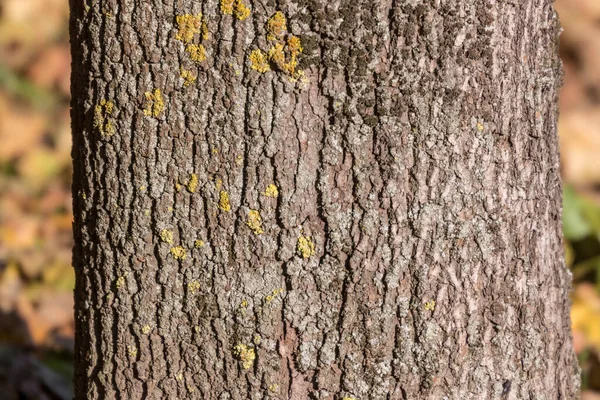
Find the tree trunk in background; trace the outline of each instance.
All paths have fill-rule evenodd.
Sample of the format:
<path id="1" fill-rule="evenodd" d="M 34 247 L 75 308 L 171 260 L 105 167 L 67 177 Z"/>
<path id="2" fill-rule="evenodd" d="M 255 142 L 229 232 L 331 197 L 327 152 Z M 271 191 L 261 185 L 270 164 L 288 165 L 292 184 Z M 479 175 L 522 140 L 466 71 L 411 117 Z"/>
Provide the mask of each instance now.
<path id="1" fill-rule="evenodd" d="M 76 399 L 575 399 L 578 395 L 578 369 L 571 343 L 569 316 L 570 275 L 564 265 L 561 237 L 561 190 L 556 130 L 557 94 L 562 68 L 556 51 L 559 25 L 549 0 L 497 1 L 475 0 L 399 1 L 247 0 L 199 1 L 186 0 L 71 0 L 75 244 L 73 261 L 76 272 Z"/>

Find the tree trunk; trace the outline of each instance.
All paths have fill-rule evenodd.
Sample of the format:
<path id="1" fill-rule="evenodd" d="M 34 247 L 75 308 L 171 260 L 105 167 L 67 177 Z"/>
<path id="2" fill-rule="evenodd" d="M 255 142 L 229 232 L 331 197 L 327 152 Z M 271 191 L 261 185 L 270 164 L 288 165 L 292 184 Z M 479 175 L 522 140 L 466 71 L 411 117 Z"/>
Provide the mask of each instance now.
<path id="1" fill-rule="evenodd" d="M 549 0 L 326 1 L 322 0 L 207 0 L 71 0 L 74 229 L 75 243 L 73 261 L 76 272 L 76 399 L 575 399 L 578 395 L 578 369 L 571 342 L 569 314 L 570 275 L 563 262 L 561 235 L 561 190 L 556 130 L 557 96 L 562 67 L 557 55 L 558 22 Z"/>

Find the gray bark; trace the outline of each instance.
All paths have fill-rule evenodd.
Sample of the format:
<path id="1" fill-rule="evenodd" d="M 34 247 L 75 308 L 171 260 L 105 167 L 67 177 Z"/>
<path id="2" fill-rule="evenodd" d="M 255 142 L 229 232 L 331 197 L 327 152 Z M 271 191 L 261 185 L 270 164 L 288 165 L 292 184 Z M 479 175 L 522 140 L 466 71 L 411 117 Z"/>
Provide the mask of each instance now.
<path id="1" fill-rule="evenodd" d="M 571 343 L 569 316 L 570 275 L 563 264 L 561 235 L 561 191 L 556 124 L 561 65 L 557 55 L 558 22 L 550 1 L 417 0 L 280 0 L 235 2 L 232 16 L 213 0 L 71 0 L 73 163 L 76 294 L 76 399 L 577 399 L 578 369 Z M 253 50 L 266 52 L 292 35 L 299 36 L 303 49 L 294 72 L 290 74 L 291 46 L 284 46 L 285 65 L 272 58 L 267 72 L 249 60 Z M 208 29 L 187 39 L 176 16 L 200 14 Z M 277 34 L 267 22 L 279 10 L 286 16 L 287 27 Z M 196 62 L 189 44 L 205 46 L 207 60 Z M 272 184 L 278 188 L 278 196 L 265 190 Z M 243 18 L 243 4 L 250 8 L 249 18 Z"/>

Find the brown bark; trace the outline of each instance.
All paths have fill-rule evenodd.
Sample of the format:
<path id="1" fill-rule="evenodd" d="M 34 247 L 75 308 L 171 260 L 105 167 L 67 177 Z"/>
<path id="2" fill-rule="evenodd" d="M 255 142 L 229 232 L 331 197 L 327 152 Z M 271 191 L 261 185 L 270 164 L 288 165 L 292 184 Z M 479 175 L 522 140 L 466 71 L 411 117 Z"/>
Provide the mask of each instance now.
<path id="1" fill-rule="evenodd" d="M 562 261 L 560 189 L 556 128 L 556 97 L 561 73 L 557 50 L 558 22 L 549 1 L 443 0 L 423 3 L 411 0 L 290 0 L 233 2 L 233 15 L 226 15 L 215 0 L 71 0 L 75 244 L 73 261 L 76 272 L 76 399 L 343 399 L 575 399 L 578 392 L 578 369 L 571 345 L 568 296 L 571 278 Z M 266 73 L 252 68 L 250 53 L 258 48 L 265 53 L 283 38 L 268 39 L 268 20 L 280 9 L 288 21 L 282 36 L 298 35 L 304 48 L 293 76 L 288 72 L 291 46 L 284 46 L 285 65 L 273 58 Z M 191 40 L 178 27 L 187 13 L 192 23 L 207 22 L 208 38 L 197 32 Z M 206 47 L 206 60 L 196 63 L 185 41 Z M 197 78 L 186 87 L 181 67 Z M 279 189 L 277 198 L 266 189 L 271 183 Z M 251 8 L 244 20 L 242 4 Z"/>

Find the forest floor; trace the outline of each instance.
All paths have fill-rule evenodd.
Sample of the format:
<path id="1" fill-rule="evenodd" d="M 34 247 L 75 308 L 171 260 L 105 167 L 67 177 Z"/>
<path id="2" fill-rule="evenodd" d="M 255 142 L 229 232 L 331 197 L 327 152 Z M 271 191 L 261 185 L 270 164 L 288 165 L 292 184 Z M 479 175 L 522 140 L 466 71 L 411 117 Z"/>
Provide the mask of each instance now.
<path id="1" fill-rule="evenodd" d="M 72 237 L 71 232 L 72 213 L 70 187 L 71 172 L 70 155 L 69 86 L 70 62 L 68 32 L 68 0 L 3 0 L 0 4 L 0 391 L 5 399 L 31 399 L 46 396 L 59 399 L 72 399 L 71 386 L 74 324 L 72 315 L 74 276 L 71 266 Z M 561 39 L 561 54 L 565 68 L 564 85 L 561 93 L 559 126 L 564 194 L 564 228 L 567 262 L 574 275 L 572 320 L 575 345 L 582 367 L 584 400 L 600 400 L 600 0 L 558 0 L 556 4 L 564 29 Z"/>

